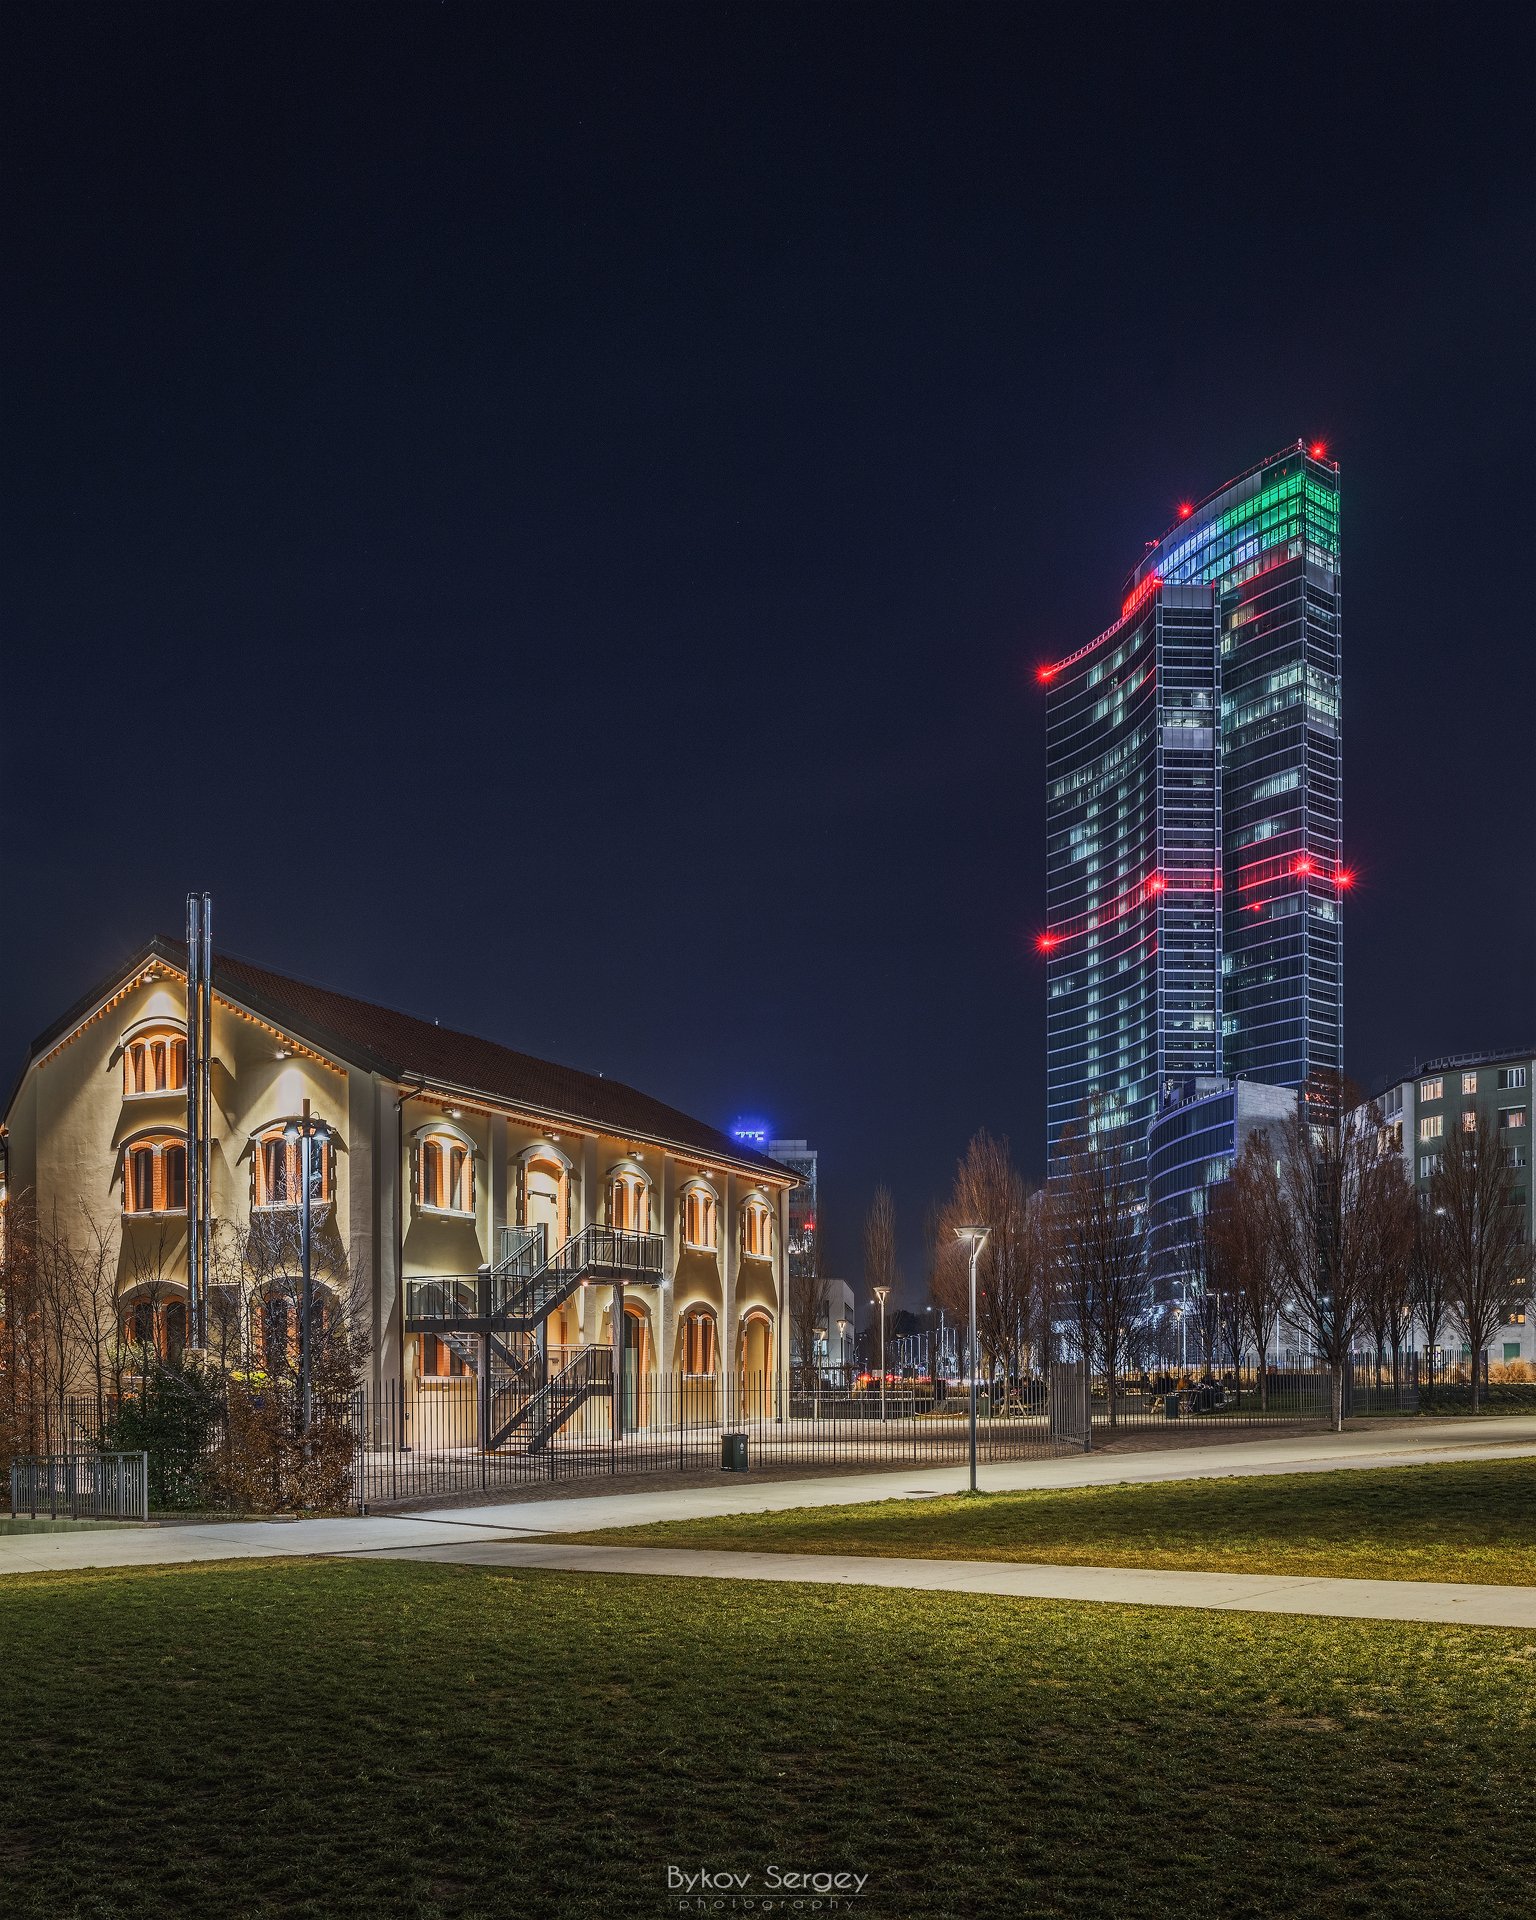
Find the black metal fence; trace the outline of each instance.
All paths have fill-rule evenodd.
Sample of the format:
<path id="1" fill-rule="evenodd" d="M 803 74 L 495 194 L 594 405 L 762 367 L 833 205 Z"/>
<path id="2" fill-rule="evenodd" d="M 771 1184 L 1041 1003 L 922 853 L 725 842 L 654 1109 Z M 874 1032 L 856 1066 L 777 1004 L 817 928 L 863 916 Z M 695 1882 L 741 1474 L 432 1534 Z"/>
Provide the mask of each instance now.
<path id="1" fill-rule="evenodd" d="M 960 1465 L 969 1455 L 970 1397 L 968 1385 L 864 1374 L 694 1376 L 625 1373 L 616 1396 L 611 1368 L 594 1373 L 588 1392 L 545 1406 L 563 1373 L 541 1386 L 498 1377 L 489 1398 L 472 1372 L 328 1398 L 317 1409 L 326 1454 L 324 1483 L 307 1477 L 313 1445 L 300 1434 L 296 1398 L 284 1388 L 231 1390 L 191 1458 L 151 1462 L 151 1500 L 159 1505 L 161 1488 L 190 1489 L 167 1504 L 213 1506 L 258 1497 L 260 1504 L 307 1504 L 322 1483 L 324 1504 L 369 1509 L 450 1497 L 498 1499 L 557 1482 L 720 1470 L 727 1454 L 750 1469 L 803 1472 Z M 977 1392 L 977 1451 L 982 1463 L 1052 1457 L 1147 1429 L 1172 1437 L 1193 1429 L 1253 1429 L 1327 1420 L 1331 1393 L 1326 1373 L 1286 1371 L 1121 1377 L 1112 1400 L 1102 1377 L 1090 1382 L 1080 1364 L 1061 1363 L 1044 1375 L 982 1381 Z M 92 1401 L 69 1407 L 71 1431 L 100 1441 Z M 518 1393 L 528 1395 L 528 1419 L 516 1419 Z M 271 1451 L 270 1474 L 252 1449 Z"/>
<path id="2" fill-rule="evenodd" d="M 587 1399 L 542 1445 L 513 1443 L 484 1450 L 476 1382 L 472 1377 L 386 1387 L 380 1395 L 359 1397 L 356 1488 L 359 1504 L 378 1506 L 454 1494 L 491 1493 L 563 1480 L 644 1473 L 684 1473 L 721 1468 L 727 1438 L 745 1440 L 747 1467 L 816 1469 L 945 1464 L 969 1457 L 968 1399 L 953 1393 L 942 1406 L 891 1389 L 882 1408 L 878 1390 L 838 1385 L 786 1392 L 777 1376 L 700 1377 L 629 1375 L 616 1408 L 611 1393 Z M 1043 1382 L 1028 1396 L 980 1408 L 977 1449 L 983 1459 L 1023 1458 L 1078 1450 L 1052 1431 Z"/>
<path id="3" fill-rule="evenodd" d="M 147 1520 L 149 1513 L 149 1464 L 146 1452 L 87 1452 L 15 1457 L 9 1469 L 10 1510 L 13 1515 L 131 1520 Z"/>

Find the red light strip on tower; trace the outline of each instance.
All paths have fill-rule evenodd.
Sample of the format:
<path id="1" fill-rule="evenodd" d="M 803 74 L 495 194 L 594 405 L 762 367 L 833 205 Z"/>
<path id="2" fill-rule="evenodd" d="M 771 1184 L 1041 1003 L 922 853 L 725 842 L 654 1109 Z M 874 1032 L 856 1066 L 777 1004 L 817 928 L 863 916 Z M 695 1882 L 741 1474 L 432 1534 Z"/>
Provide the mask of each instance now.
<path id="1" fill-rule="evenodd" d="M 1168 875 L 1157 873 L 1118 896 L 1106 907 L 1078 916 L 1056 928 L 1043 932 L 1036 937 L 1035 945 L 1038 951 L 1049 954 L 1071 940 L 1113 924 L 1138 908 L 1153 903 L 1166 894 L 1220 893 L 1220 875 L 1201 870 L 1181 870 Z"/>
<path id="2" fill-rule="evenodd" d="M 1134 587 L 1124 602 L 1119 619 L 1088 643 L 1071 654 L 1054 663 L 1040 665 L 1036 670 L 1036 677 L 1040 684 L 1048 685 L 1066 668 L 1084 658 L 1103 643 L 1118 633 L 1151 596 L 1162 583 L 1162 577 L 1155 572 L 1148 575 Z"/>
<path id="3" fill-rule="evenodd" d="M 1353 884 L 1354 875 L 1347 867 L 1330 868 L 1328 863 L 1309 853 L 1298 854 L 1278 854 L 1252 862 L 1239 870 L 1238 891 L 1246 891 L 1284 878 L 1315 879 L 1345 890 Z"/>

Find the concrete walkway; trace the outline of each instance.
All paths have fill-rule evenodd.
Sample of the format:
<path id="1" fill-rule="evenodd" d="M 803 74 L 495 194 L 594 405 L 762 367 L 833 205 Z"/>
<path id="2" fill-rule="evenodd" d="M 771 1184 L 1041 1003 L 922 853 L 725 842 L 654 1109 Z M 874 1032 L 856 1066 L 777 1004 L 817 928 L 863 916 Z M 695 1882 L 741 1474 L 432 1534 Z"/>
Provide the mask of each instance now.
<path id="1" fill-rule="evenodd" d="M 838 1505 L 963 1491 L 965 1469 L 949 1466 L 756 1483 L 723 1473 L 713 1485 L 650 1491 L 641 1476 L 603 1494 L 417 1513 L 296 1521 L 222 1521 L 209 1524 L 0 1536 L 0 1575 L 113 1566 L 148 1566 L 233 1559 L 404 1552 L 485 1541 L 534 1538 L 665 1520 Z M 1339 1435 L 1316 1432 L 1160 1450 L 987 1464 L 980 1470 L 983 1491 L 1038 1489 L 1370 1468 L 1453 1460 L 1494 1460 L 1536 1455 L 1536 1417 L 1402 1423 Z M 1157 1575 L 1177 1580 L 1217 1576 Z"/>
<path id="2" fill-rule="evenodd" d="M 501 1540 L 436 1546 L 388 1556 L 510 1569 L 538 1568 L 589 1574 L 793 1582 L 1125 1604 L 1536 1629 L 1536 1588 L 1368 1579 L 1338 1579 L 1036 1564 L 541 1543 Z"/>

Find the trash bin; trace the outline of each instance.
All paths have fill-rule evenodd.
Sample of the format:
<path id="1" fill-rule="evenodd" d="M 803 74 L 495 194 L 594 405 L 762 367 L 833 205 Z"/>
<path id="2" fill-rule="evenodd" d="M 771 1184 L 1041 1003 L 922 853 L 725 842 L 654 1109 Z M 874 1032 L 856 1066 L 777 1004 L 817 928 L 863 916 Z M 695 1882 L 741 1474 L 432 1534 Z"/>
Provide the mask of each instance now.
<path id="1" fill-rule="evenodd" d="M 748 1471 L 748 1436 L 744 1433 L 722 1435 L 721 1470 L 743 1472 Z"/>
<path id="2" fill-rule="evenodd" d="M 1179 1415 L 1179 1396 L 1177 1391 L 1164 1396 L 1164 1414 L 1166 1419 L 1176 1419 Z"/>

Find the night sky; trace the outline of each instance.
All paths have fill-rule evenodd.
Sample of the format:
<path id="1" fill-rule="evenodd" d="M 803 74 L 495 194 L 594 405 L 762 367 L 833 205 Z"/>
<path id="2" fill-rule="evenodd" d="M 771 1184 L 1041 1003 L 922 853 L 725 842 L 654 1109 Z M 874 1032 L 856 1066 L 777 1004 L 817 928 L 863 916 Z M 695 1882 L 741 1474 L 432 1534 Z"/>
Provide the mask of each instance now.
<path id="1" fill-rule="evenodd" d="M 1194 498 L 1299 436 L 1324 439 L 1344 466 L 1345 853 L 1360 876 L 1346 923 L 1347 1063 L 1370 1086 L 1421 1054 L 1536 1039 L 1532 744 L 1533 258 L 1529 13 L 1354 5 L 1120 13 L 931 5 L 25 5 L 4 12 L 5 278 L 4 1075 L 33 1035 L 153 931 L 178 929 L 189 886 L 213 891 L 217 943 L 275 966 L 629 1081 L 723 1125 L 748 1111 L 820 1146 L 831 1266 L 857 1279 L 859 1220 L 879 1179 L 895 1189 L 910 1294 L 922 1287 L 921 1221 L 974 1128 L 1008 1133 L 1031 1172 L 1043 1164 L 1043 710 L 1032 668 L 1108 625 L 1141 547 Z"/>

